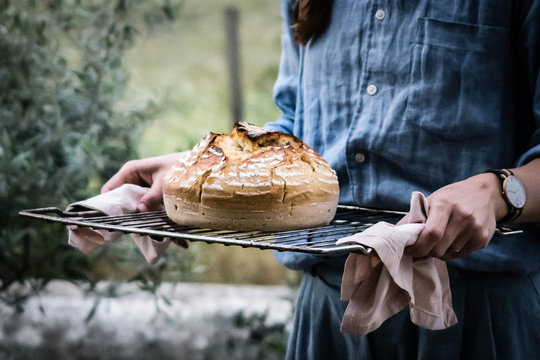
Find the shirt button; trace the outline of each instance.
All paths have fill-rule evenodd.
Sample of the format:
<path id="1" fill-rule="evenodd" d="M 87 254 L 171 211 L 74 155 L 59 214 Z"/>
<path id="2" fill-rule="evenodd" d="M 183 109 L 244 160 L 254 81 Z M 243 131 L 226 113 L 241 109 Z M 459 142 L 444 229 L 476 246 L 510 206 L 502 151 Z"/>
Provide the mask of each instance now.
<path id="1" fill-rule="evenodd" d="M 364 154 L 360 153 L 356 153 L 354 158 L 357 163 L 363 163 L 365 160 L 366 159 Z"/>
<path id="2" fill-rule="evenodd" d="M 367 93 L 370 95 L 375 95 L 377 92 L 377 87 L 373 84 L 369 84 L 371 85 L 368 85 L 367 89 Z"/>
<path id="3" fill-rule="evenodd" d="M 385 18 L 386 14 L 384 10 L 380 9 L 376 11 L 375 16 L 377 20 L 381 21 Z"/>

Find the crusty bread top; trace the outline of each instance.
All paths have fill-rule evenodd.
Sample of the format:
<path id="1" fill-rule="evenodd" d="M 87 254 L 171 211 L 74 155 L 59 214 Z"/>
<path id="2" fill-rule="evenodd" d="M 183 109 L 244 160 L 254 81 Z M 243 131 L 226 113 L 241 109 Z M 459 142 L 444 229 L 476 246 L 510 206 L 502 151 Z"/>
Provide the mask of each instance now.
<path id="1" fill-rule="evenodd" d="M 270 208 L 276 203 L 287 206 L 306 203 L 337 202 L 339 190 L 336 174 L 315 150 L 294 136 L 280 132 L 266 130 L 246 123 L 237 123 L 231 134 L 209 134 L 204 138 L 189 152 L 179 159 L 163 179 L 163 195 L 175 196 L 185 202 L 200 203 L 204 206 L 229 208 L 236 207 L 251 210 Z"/>

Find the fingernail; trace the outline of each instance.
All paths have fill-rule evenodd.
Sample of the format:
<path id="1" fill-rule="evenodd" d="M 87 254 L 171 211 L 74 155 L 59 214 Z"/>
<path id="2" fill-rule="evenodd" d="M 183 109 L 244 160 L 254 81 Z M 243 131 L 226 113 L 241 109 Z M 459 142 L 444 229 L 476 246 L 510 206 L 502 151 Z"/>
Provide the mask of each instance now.
<path id="1" fill-rule="evenodd" d="M 139 203 L 137 206 L 137 210 L 140 212 L 147 212 L 148 210 L 147 205 L 143 203 Z"/>

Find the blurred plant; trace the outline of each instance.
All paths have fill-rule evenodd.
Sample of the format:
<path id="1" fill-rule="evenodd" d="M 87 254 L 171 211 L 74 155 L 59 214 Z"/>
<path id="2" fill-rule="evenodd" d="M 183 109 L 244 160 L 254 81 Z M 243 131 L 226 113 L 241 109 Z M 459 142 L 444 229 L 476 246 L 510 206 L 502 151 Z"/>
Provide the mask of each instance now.
<path id="1" fill-rule="evenodd" d="M 120 105 L 129 75 L 122 64 L 123 57 L 134 42 L 137 35 L 145 31 L 152 31 L 175 20 L 181 5 L 173 0 L 115 0 L 0 0 L 0 116 L 0 299 L 21 309 L 20 304 L 32 293 L 44 287 L 50 278 L 64 278 L 92 283 L 98 280 L 90 271 L 89 259 L 66 245 L 64 227 L 25 220 L 18 215 L 18 210 L 54 205 L 60 207 L 98 192 L 99 186 L 127 160 L 136 157 L 137 127 L 157 112 L 159 106 L 151 102 L 141 103 L 140 107 L 122 110 Z M 148 277 L 148 282 L 155 281 L 155 277 Z M 27 286 L 13 287 L 17 283 Z"/>
<path id="2" fill-rule="evenodd" d="M 261 359 L 266 354 L 272 354 L 281 358 L 285 355 L 288 336 L 287 327 L 287 323 L 280 323 L 268 324 L 268 312 L 257 314 L 246 315 L 244 312 L 237 312 L 232 319 L 233 323 L 236 328 L 247 330 L 247 343 L 253 345 L 257 352 L 255 358 Z"/>
<path id="3" fill-rule="evenodd" d="M 271 360 L 283 359 L 285 355 L 290 326 L 292 322 L 295 297 L 284 297 L 284 300 L 290 301 L 292 310 L 288 317 L 283 321 L 271 321 L 269 318 L 269 311 L 252 313 L 247 313 L 243 310 L 238 311 L 231 316 L 223 319 L 225 322 L 231 324 L 235 330 L 224 334 L 223 337 L 217 337 L 214 342 L 204 349 L 203 353 L 210 355 L 206 358 L 260 359 Z"/>

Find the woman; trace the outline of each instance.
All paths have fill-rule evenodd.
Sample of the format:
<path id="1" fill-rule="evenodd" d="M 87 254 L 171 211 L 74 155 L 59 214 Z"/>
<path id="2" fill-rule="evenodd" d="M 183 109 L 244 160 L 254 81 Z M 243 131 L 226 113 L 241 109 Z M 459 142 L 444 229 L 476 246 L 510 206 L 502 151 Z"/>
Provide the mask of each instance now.
<path id="1" fill-rule="evenodd" d="M 536 222 L 540 222 L 540 2 L 520 1 L 513 2 L 425 0 L 380 2 L 347 0 L 301 0 L 295 1 L 282 0 L 283 31 L 280 69 L 274 92 L 275 101 L 283 113 L 277 121 L 267 124 L 266 128 L 293 133 L 315 148 L 338 173 L 341 189 L 340 202 L 378 208 L 407 210 L 411 192 L 416 190 L 428 195 L 430 210 L 426 225 L 417 242 L 406 250 L 414 257 L 433 256 L 447 261 L 458 324 L 445 330 L 433 331 L 420 328 L 411 323 L 406 309 L 388 320 L 378 329 L 364 337 L 339 333 L 339 326 L 346 304 L 338 299 L 345 258 L 333 258 L 293 253 L 279 253 L 277 259 L 289 268 L 304 270 L 293 328 L 287 354 L 287 359 L 349 359 L 480 358 L 517 359 L 527 357 L 540 347 L 540 230 Z M 104 192 L 127 182 L 152 185 L 152 192 L 141 202 L 140 211 L 155 207 L 161 196 L 159 180 L 178 154 L 130 162 L 103 187 Z M 506 238 L 493 237 L 496 222 L 517 222 L 525 230 L 523 235 Z M 488 169 L 511 169 L 514 182 L 523 184 L 525 191 L 510 189 L 500 181 L 511 173 L 485 172 Z"/>

